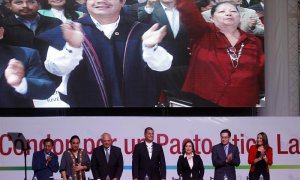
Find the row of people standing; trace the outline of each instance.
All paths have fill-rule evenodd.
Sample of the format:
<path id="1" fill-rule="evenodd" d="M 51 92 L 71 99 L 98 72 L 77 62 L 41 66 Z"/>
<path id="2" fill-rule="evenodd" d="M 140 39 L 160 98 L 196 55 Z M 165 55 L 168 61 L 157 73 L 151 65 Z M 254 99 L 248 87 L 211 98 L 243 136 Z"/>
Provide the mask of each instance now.
<path id="1" fill-rule="evenodd" d="M 85 150 L 79 148 L 80 140 L 77 135 L 72 136 L 70 140 L 71 148 L 65 151 L 62 156 L 60 166 L 58 163 L 58 158 L 51 150 L 53 146 L 53 141 L 50 139 L 44 139 L 44 150 L 40 151 L 34 153 L 32 161 L 32 168 L 34 171 L 34 176 L 38 179 L 49 179 L 53 178 L 53 173 L 59 170 L 63 179 L 64 180 L 83 180 L 87 179 L 85 173 L 91 169 L 94 180 L 104 179 L 109 180 L 117 180 L 121 179 L 124 164 L 123 160 L 123 156 L 120 148 L 112 145 L 113 142 L 110 133 L 103 133 L 101 136 L 102 145 L 94 149 L 91 159 L 91 161 Z M 143 180 L 147 177 L 154 180 L 162 179 L 166 179 L 166 167 L 163 149 L 161 145 L 153 142 L 154 136 L 154 131 L 151 127 L 145 128 L 145 142 L 140 143 L 135 145 L 132 162 L 132 176 L 134 180 Z"/>
<path id="2" fill-rule="evenodd" d="M 14 15 L 10 18 L 19 26 L 12 26 L 5 35 L 3 41 L 9 40 L 13 45 L 20 45 L 39 49 L 42 61 L 46 59 L 45 66 L 57 86 L 63 81 L 64 85 L 59 91 L 67 96 L 67 100 L 71 107 L 107 107 L 124 106 L 143 107 L 147 106 L 154 107 L 157 103 L 161 89 L 165 89 L 169 94 L 191 100 L 195 106 L 255 107 L 258 102 L 260 94 L 264 88 L 264 56 L 261 43 L 255 36 L 246 33 L 238 28 L 241 17 L 241 11 L 231 2 L 220 2 L 213 8 L 212 15 L 213 24 L 206 23 L 197 8 L 194 1 L 168 0 L 162 0 L 158 2 L 151 0 L 145 1 L 145 7 L 139 7 L 138 17 L 140 21 L 150 24 L 158 23 L 163 27 L 159 29 L 156 24 L 147 31 L 149 27 L 144 24 L 129 20 L 121 11 L 126 1 L 114 1 L 110 3 L 90 0 L 86 1 L 87 8 L 89 13 L 86 17 L 80 18 L 77 23 L 64 23 L 61 27 L 57 27 L 62 21 L 47 18 L 37 13 L 39 5 L 37 1 L 24 1 L 20 4 L 15 3 L 16 0 L 11 0 L 10 2 Z M 253 22 L 249 28 L 253 30 L 258 29 Z M 23 45 L 20 40 L 26 37 Z M 42 24 L 44 18 L 47 23 Z M 5 25 L 8 30 L 9 25 Z M 38 34 L 38 39 L 34 38 Z M 191 56 L 189 50 L 191 46 Z"/>
<path id="3" fill-rule="evenodd" d="M 58 162 L 58 158 L 51 150 L 54 142 L 50 139 L 44 139 L 44 150 L 40 151 L 34 153 L 32 161 L 32 168 L 34 171 L 34 176 L 38 179 L 46 179 L 53 178 L 53 172 L 60 171 L 63 180 L 71 179 L 76 180 L 86 179 L 85 172 L 91 169 L 94 180 L 103 179 L 110 179 L 117 180 L 121 179 L 124 164 L 122 152 L 120 148 L 112 145 L 113 141 L 110 133 L 103 133 L 101 136 L 102 145 L 94 149 L 92 155 L 91 162 L 86 151 L 79 148 L 80 140 L 77 135 L 72 136 L 70 140 L 71 148 L 64 152 L 61 159 L 60 168 Z M 154 142 L 154 131 L 152 127 L 147 127 L 144 132 L 144 142 L 135 145 L 132 157 L 132 180 L 166 180 L 166 165 L 164 153 L 162 146 Z M 231 132 L 226 128 L 220 132 L 221 143 L 212 147 L 212 163 L 215 168 L 214 177 L 215 180 L 236 180 L 236 176 L 235 167 L 240 165 L 239 150 L 237 146 L 230 143 Z M 248 163 L 251 165 L 249 175 L 249 180 L 260 180 L 261 176 L 265 180 L 270 180 L 269 167 L 273 162 L 273 155 L 272 149 L 269 145 L 267 136 L 263 131 L 257 135 L 256 144 L 251 146 L 249 150 Z M 205 169 L 200 155 L 196 154 L 194 144 L 190 139 L 184 142 L 182 149 L 182 155 L 179 156 L 177 163 L 177 172 L 180 178 L 184 180 L 203 180 Z"/>

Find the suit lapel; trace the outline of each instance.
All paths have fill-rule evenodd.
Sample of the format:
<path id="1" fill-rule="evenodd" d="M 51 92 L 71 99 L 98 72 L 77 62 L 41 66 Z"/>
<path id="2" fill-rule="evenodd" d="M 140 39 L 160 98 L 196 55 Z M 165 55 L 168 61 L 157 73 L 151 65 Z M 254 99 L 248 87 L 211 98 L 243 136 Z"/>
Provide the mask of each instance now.
<path id="1" fill-rule="evenodd" d="M 232 153 L 233 155 L 233 146 L 230 142 L 229 145 L 228 150 L 228 154 Z"/>
<path id="2" fill-rule="evenodd" d="M 194 153 L 193 160 L 193 165 L 191 169 L 190 167 L 191 170 L 195 167 L 196 163 L 195 165 L 196 159 L 195 160 L 196 156 Z"/>
<path id="3" fill-rule="evenodd" d="M 152 152 L 151 161 L 155 155 L 157 151 L 157 147 L 155 143 L 153 141 L 152 148 Z"/>
<path id="4" fill-rule="evenodd" d="M 115 156 L 114 154 L 115 152 L 113 147 L 111 145 L 110 149 L 110 153 L 109 160 L 108 164 L 110 164 Z"/>
<path id="5" fill-rule="evenodd" d="M 168 36 L 172 36 L 173 38 L 173 33 L 169 22 L 166 14 L 165 11 L 160 3 L 157 3 L 153 13 L 154 16 L 155 14 L 155 18 L 159 24 L 163 25 L 167 25 L 167 34 Z"/>
<path id="6" fill-rule="evenodd" d="M 41 155 L 43 160 L 46 161 L 45 152 L 44 150 L 40 152 L 42 153 L 39 155 Z M 50 154 L 51 156 L 51 153 Z"/>
<path id="7" fill-rule="evenodd" d="M 221 157 L 227 158 L 226 157 L 226 155 L 223 144 L 221 142 L 220 144 L 220 149 L 219 149 L 221 152 Z"/>
<path id="8" fill-rule="evenodd" d="M 176 37 L 174 38 L 177 39 L 178 39 L 183 36 L 187 34 L 184 27 L 183 22 L 182 24 L 181 20 L 179 20 L 179 30 Z"/>
<path id="9" fill-rule="evenodd" d="M 4 77 L 4 72 L 7 66 L 10 59 L 13 58 L 11 55 L 10 51 L 9 53 L 9 48 L 0 44 L 0 79 L 1 79 L 3 75 Z"/>
<path id="10" fill-rule="evenodd" d="M 187 167 L 191 170 L 195 167 L 196 158 L 195 160 L 196 156 L 196 154 L 194 154 L 192 158 L 193 160 L 193 165 L 194 166 L 190 167 L 187 157 L 183 159 L 185 160 L 184 161 Z"/>
<path id="11" fill-rule="evenodd" d="M 151 160 L 153 156 L 153 152 L 152 152 L 152 156 L 150 160 L 149 153 L 147 147 L 146 142 L 143 142 L 143 148 L 142 152 L 145 152 L 145 154 L 148 160 L 151 161 Z M 154 145 L 153 147 L 153 151 L 154 151 Z"/>
<path id="12" fill-rule="evenodd" d="M 103 144 L 100 149 L 99 155 L 101 160 L 103 158 L 107 166 L 108 164 L 106 160 L 106 156 L 104 148 Z"/>
<path id="13" fill-rule="evenodd" d="M 157 3 L 153 13 L 154 16 L 155 14 L 155 19 L 161 24 L 165 24 L 169 27 L 167 28 L 171 28 L 166 14 L 163 8 L 160 3 Z"/>
<path id="14" fill-rule="evenodd" d="M 191 171 L 192 169 L 189 164 L 187 157 L 184 157 L 184 162 L 187 167 L 188 167 Z M 194 159 L 195 155 L 193 158 L 193 163 L 194 161 Z"/>

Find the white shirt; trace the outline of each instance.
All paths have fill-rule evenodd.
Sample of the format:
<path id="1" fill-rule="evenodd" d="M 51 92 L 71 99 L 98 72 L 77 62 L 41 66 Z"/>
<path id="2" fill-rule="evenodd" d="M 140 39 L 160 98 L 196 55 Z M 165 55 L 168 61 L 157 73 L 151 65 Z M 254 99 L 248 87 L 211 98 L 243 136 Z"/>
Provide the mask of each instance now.
<path id="1" fill-rule="evenodd" d="M 146 142 L 145 142 L 147 147 L 148 153 L 151 160 L 153 149 L 153 142 L 150 143 Z"/>
<path id="2" fill-rule="evenodd" d="M 59 76 L 69 75 L 70 72 L 75 69 L 75 68 L 79 63 L 82 59 L 83 49 L 82 47 L 78 48 L 72 48 L 67 42 L 65 47 L 60 51 L 50 46 L 47 53 L 47 57 L 45 63 L 44 63 L 47 70 L 52 73 Z M 159 71 L 163 71 L 167 70 L 171 67 L 173 56 L 168 53 L 165 49 L 159 46 L 156 46 L 152 48 L 148 48 L 143 45 L 142 50 L 143 48 L 143 59 L 152 70 Z M 114 23 L 106 25 L 102 25 L 98 22 L 91 16 L 91 17 L 97 28 L 101 31 L 103 31 L 106 37 L 111 38 L 113 32 L 114 32 L 118 25 L 120 18 Z"/>
<path id="3" fill-rule="evenodd" d="M 193 167 L 193 161 L 194 153 L 192 153 L 192 158 L 188 159 L 186 154 L 184 154 L 184 158 L 187 158 L 190 169 L 194 168 Z"/>
<path id="4" fill-rule="evenodd" d="M 178 33 L 180 25 L 179 12 L 175 7 L 171 9 L 167 7 L 162 3 L 161 4 L 165 12 L 169 23 L 173 33 L 174 37 L 176 37 Z M 145 10 L 148 14 L 152 14 L 153 10 L 154 10 L 154 8 L 150 8 L 145 6 Z"/>
<path id="5" fill-rule="evenodd" d="M 64 10 L 56 10 L 58 9 L 51 8 L 51 10 L 54 16 L 55 17 L 61 20 L 62 22 L 66 22 L 67 20 L 67 19 L 64 14 Z"/>
<path id="6" fill-rule="evenodd" d="M 167 7 L 162 3 L 161 4 L 165 12 L 168 19 L 170 25 L 173 32 L 174 37 L 176 37 L 178 33 L 179 29 L 179 24 L 180 26 L 179 19 L 179 12 L 175 7 L 171 9 Z"/>
<path id="7" fill-rule="evenodd" d="M 23 95 L 27 93 L 28 88 L 28 84 L 26 78 L 27 77 L 23 77 L 21 83 L 17 86 L 13 86 L 13 87 L 17 93 L 22 94 Z"/>
<path id="8" fill-rule="evenodd" d="M 103 25 L 99 23 L 96 19 L 91 16 L 92 21 L 93 21 L 97 28 L 98 29 L 104 33 L 107 38 L 111 39 L 111 37 L 113 33 L 116 29 L 118 26 L 120 19 L 120 15 L 116 22 L 109 24 L 107 24 Z"/>

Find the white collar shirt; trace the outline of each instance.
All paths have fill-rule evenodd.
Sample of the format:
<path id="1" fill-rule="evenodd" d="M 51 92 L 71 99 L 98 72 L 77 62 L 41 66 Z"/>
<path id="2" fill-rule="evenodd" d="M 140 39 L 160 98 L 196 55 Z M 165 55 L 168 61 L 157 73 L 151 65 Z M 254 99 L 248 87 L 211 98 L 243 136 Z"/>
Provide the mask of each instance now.
<path id="1" fill-rule="evenodd" d="M 175 7 L 171 9 L 171 8 L 166 7 L 162 2 L 161 4 L 165 12 L 167 17 L 172 30 L 172 32 L 175 38 L 177 36 L 179 29 L 180 24 L 179 20 L 180 22 L 179 16 L 179 12 Z"/>
<path id="2" fill-rule="evenodd" d="M 64 10 L 56 10 L 58 9 L 51 8 L 51 10 L 54 16 L 55 17 L 61 20 L 62 22 L 66 22 L 67 20 L 67 19 L 64 14 Z"/>
<path id="3" fill-rule="evenodd" d="M 116 29 L 118 26 L 120 19 L 120 15 L 116 22 L 110 24 L 106 24 L 104 25 L 99 23 L 96 19 L 91 16 L 90 16 L 95 25 L 96 25 L 97 29 L 98 29 L 103 32 L 105 36 L 109 39 L 111 39 L 113 33 Z"/>
<path id="4" fill-rule="evenodd" d="M 188 163 L 191 170 L 193 167 L 193 161 L 194 153 L 192 153 L 192 158 L 188 159 L 186 154 L 184 154 L 184 158 L 187 158 Z"/>
<path id="5" fill-rule="evenodd" d="M 153 146 L 153 142 L 150 143 L 146 142 L 146 145 L 147 149 L 150 159 L 152 158 Z"/>

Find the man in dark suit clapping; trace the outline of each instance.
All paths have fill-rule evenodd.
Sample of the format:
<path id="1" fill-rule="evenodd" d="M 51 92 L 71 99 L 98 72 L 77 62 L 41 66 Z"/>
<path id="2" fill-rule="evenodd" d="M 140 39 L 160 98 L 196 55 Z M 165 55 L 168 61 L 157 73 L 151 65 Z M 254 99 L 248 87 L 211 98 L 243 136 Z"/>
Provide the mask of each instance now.
<path id="1" fill-rule="evenodd" d="M 51 151 L 53 147 L 53 140 L 49 138 L 48 138 L 43 141 L 44 149 L 40 151 L 38 151 L 33 154 L 32 165 L 32 169 L 34 172 L 34 177 L 35 177 L 39 180 L 46 180 L 54 179 L 52 174 L 58 172 L 59 169 L 58 156 L 56 155 L 52 152 Z"/>
<path id="2" fill-rule="evenodd" d="M 95 180 L 119 180 L 121 177 L 123 170 L 123 156 L 120 148 L 112 145 L 112 139 L 110 134 L 108 133 L 104 133 L 101 135 L 101 139 L 102 145 L 94 149 L 93 152 L 91 160 L 91 167 L 93 176 Z"/>
<path id="3" fill-rule="evenodd" d="M 164 154 L 162 146 L 154 142 L 153 143 L 154 136 L 154 132 L 153 128 L 149 127 L 147 127 L 144 132 L 145 140 L 144 142 L 135 145 L 134 150 L 132 162 L 132 171 L 133 179 L 136 180 L 143 180 L 147 179 L 152 180 L 162 180 L 166 179 L 166 166 Z"/>
<path id="4" fill-rule="evenodd" d="M 212 147 L 212 161 L 213 165 L 215 168 L 214 176 L 214 180 L 236 180 L 236 177 L 235 166 L 239 166 L 240 163 L 239 150 L 237 146 L 230 143 L 231 132 L 227 129 L 225 129 L 220 132 L 221 141 L 222 142 Z"/>

